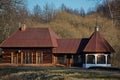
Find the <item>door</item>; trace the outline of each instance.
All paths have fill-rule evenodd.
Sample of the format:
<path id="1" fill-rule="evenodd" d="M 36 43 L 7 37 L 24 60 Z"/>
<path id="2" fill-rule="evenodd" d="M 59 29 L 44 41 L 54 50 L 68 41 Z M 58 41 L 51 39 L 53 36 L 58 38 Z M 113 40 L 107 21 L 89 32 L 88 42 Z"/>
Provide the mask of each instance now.
<path id="1" fill-rule="evenodd" d="M 82 59 L 81 55 L 73 55 L 73 66 L 82 66 Z"/>
<path id="2" fill-rule="evenodd" d="M 44 64 L 48 63 L 52 63 L 52 54 L 50 53 L 43 53 L 43 62 Z"/>

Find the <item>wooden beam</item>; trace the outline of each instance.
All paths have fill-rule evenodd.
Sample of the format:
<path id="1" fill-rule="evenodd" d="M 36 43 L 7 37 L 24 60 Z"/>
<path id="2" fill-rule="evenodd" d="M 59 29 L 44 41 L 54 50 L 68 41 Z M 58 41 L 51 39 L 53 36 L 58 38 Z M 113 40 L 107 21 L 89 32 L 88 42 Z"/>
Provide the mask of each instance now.
<path id="1" fill-rule="evenodd" d="M 36 64 L 38 64 L 38 53 L 36 51 Z"/>
<path id="2" fill-rule="evenodd" d="M 66 66 L 69 67 L 69 59 L 67 57 L 66 62 Z"/>
<path id="3" fill-rule="evenodd" d="M 21 64 L 23 64 L 23 52 L 21 52 Z"/>
<path id="4" fill-rule="evenodd" d="M 42 62 L 41 61 L 40 53 L 38 53 L 38 64 Z"/>
<path id="5" fill-rule="evenodd" d="M 57 57 L 58 56 L 54 55 L 54 64 L 57 64 Z"/>
<path id="6" fill-rule="evenodd" d="M 73 62 L 72 57 L 70 59 L 69 67 L 71 67 Z"/>
<path id="7" fill-rule="evenodd" d="M 32 51 L 32 64 L 33 62 L 33 55 L 34 55 Z"/>
<path id="8" fill-rule="evenodd" d="M 52 54 L 52 64 L 55 64 L 55 55 Z"/>
<path id="9" fill-rule="evenodd" d="M 42 65 L 43 61 L 43 51 L 41 51 L 41 57 L 40 55 L 41 60 L 40 60 Z"/>
<path id="10" fill-rule="evenodd" d="M 13 65 L 13 52 L 11 52 L 11 62 Z"/>
<path id="11" fill-rule="evenodd" d="M 16 64 L 18 64 L 18 52 L 17 55 L 17 60 Z"/>
<path id="12" fill-rule="evenodd" d="M 24 62 L 26 65 L 26 52 L 24 52 L 25 56 L 24 54 Z"/>
<path id="13" fill-rule="evenodd" d="M 28 63 L 30 63 L 30 53 L 28 51 L 27 55 L 28 53 Z"/>

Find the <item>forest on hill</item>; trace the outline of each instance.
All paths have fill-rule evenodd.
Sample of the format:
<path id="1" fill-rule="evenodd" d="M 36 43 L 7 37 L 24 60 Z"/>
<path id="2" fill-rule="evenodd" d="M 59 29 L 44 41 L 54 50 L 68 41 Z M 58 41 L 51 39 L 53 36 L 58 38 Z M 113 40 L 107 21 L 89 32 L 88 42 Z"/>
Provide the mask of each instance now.
<path id="1" fill-rule="evenodd" d="M 118 0 L 110 0 L 109 5 L 111 5 L 111 9 L 114 10 L 114 13 L 110 11 L 108 6 L 106 2 L 105 1 L 102 5 L 98 5 L 96 9 L 97 10 L 89 10 L 86 14 L 84 10 L 84 9 L 81 8 L 80 10 L 75 9 L 71 9 L 67 7 L 63 4 L 61 5 L 60 9 L 56 10 L 52 5 L 48 4 L 47 4 L 42 8 L 38 5 L 34 6 L 33 12 L 30 12 L 27 8 L 25 2 L 25 0 L 0 0 L 0 43 L 7 38 L 20 27 L 24 24 L 28 27 L 49 27 L 53 30 L 54 30 L 56 34 L 60 36 L 62 38 L 88 38 L 94 31 L 94 27 L 96 26 L 96 22 L 99 27 L 101 29 L 99 29 L 101 33 L 105 38 L 111 45 L 115 50 L 116 52 L 112 54 L 112 62 L 113 66 L 115 66 L 120 67 L 120 61 L 119 63 L 120 57 L 120 33 L 120 1 Z M 114 4 L 114 5 L 112 4 L 113 2 Z M 112 15 L 110 14 L 113 13 Z"/>

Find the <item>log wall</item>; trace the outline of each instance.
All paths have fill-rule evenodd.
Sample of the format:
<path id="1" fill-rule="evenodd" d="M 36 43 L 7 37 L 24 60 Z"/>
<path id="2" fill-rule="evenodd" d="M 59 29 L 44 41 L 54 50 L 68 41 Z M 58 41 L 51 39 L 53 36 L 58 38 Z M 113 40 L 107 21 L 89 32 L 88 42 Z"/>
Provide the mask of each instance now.
<path id="1" fill-rule="evenodd" d="M 2 63 L 6 63 L 19 64 L 44 64 L 51 63 L 52 65 L 53 61 L 53 57 L 52 59 L 53 56 L 52 53 L 52 49 L 51 48 L 49 49 L 33 49 L 35 48 L 31 49 L 10 49 L 6 48 L 8 49 L 3 49 L 2 58 Z M 18 53 L 18 50 L 20 50 L 20 53 Z"/>
<path id="2" fill-rule="evenodd" d="M 2 63 L 11 63 L 11 55 L 10 51 L 4 51 L 6 52 L 2 53 Z"/>

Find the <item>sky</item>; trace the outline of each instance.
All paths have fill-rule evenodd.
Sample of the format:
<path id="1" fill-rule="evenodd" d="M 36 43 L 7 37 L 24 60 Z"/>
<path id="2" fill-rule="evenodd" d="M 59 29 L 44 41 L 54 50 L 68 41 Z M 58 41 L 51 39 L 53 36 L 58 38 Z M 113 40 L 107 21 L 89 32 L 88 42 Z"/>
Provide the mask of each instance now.
<path id="1" fill-rule="evenodd" d="M 46 4 L 53 5 L 55 9 L 59 9 L 63 3 L 65 5 L 69 8 L 76 9 L 80 10 L 79 9 L 83 8 L 85 11 L 86 12 L 90 9 L 95 9 L 96 6 L 102 3 L 103 0 L 27 0 L 27 6 L 30 11 L 32 11 L 35 5 L 39 5 L 42 9 L 45 5 Z"/>

